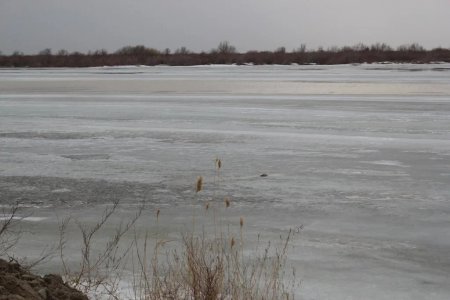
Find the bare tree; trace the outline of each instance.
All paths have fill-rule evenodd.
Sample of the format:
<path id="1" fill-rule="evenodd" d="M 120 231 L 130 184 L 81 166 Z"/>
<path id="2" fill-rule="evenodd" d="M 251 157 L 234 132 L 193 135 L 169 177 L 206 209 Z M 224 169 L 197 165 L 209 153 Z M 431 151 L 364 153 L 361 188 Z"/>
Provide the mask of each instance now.
<path id="1" fill-rule="evenodd" d="M 236 48 L 227 41 L 223 41 L 221 42 L 220 42 L 217 48 L 217 52 L 223 54 L 229 54 L 236 53 Z"/>
<path id="2" fill-rule="evenodd" d="M 177 49 L 176 48 L 175 54 L 184 55 L 190 54 L 192 52 L 190 51 L 184 46 L 183 46 L 181 47 Z"/>
<path id="3" fill-rule="evenodd" d="M 69 52 L 67 50 L 63 49 L 62 49 L 58 51 L 57 54 L 59 56 L 65 56 L 69 55 Z"/>
<path id="4" fill-rule="evenodd" d="M 305 53 L 306 51 L 306 44 L 300 44 L 300 46 L 298 48 L 294 49 L 294 52 L 301 53 Z"/>
<path id="5" fill-rule="evenodd" d="M 42 50 L 37 54 L 40 55 L 51 55 L 52 53 L 51 49 L 49 48 L 47 48 Z"/>

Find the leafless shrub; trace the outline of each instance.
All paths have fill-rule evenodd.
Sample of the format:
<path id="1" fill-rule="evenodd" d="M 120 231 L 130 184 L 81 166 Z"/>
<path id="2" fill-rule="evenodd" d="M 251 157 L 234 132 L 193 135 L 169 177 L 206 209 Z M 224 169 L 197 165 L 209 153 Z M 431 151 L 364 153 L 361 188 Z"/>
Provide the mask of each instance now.
<path id="1" fill-rule="evenodd" d="M 0 256 L 10 256 L 9 252 L 17 243 L 20 237 L 22 232 L 17 228 L 17 224 L 21 218 L 17 215 L 19 208 L 19 204 L 18 202 L 13 205 L 7 210 L 3 209 L 1 217 L 0 228 Z"/>
<path id="2" fill-rule="evenodd" d="M 37 258 L 31 259 L 27 257 L 16 257 L 14 250 L 17 246 L 18 243 L 24 232 L 20 226 L 25 217 L 19 215 L 20 207 L 20 203 L 18 201 L 6 210 L 4 209 L 1 215 L 0 230 L 0 257 L 5 257 L 20 264 L 25 269 L 31 269 L 47 261 L 53 257 L 57 251 L 57 245 L 49 245 L 43 248 L 37 256 Z"/>
<path id="3" fill-rule="evenodd" d="M 128 254 L 133 245 L 133 243 L 124 247 L 120 247 L 124 235 L 132 229 L 142 212 L 142 206 L 128 223 L 120 223 L 115 229 L 114 233 L 108 240 L 105 245 L 99 245 L 96 239 L 100 234 L 105 225 L 116 212 L 119 202 L 115 200 L 110 208 L 105 209 L 98 222 L 91 226 L 85 226 L 80 221 L 67 218 L 61 222 L 60 228 L 59 249 L 60 258 L 63 269 L 63 276 L 71 286 L 84 292 L 95 292 L 100 289 L 105 290 L 110 297 L 115 298 L 116 294 L 117 285 L 120 279 L 120 275 L 124 268 Z M 66 231 L 71 221 L 75 222 L 82 236 L 80 253 L 81 251 L 80 263 L 78 267 L 74 269 L 70 268 L 67 262 L 64 254 L 66 243 Z"/>

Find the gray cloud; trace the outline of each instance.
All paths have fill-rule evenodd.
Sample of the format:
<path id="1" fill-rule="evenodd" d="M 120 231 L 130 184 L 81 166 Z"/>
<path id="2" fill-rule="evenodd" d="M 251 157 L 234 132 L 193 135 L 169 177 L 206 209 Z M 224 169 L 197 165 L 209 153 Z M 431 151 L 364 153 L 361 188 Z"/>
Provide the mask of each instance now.
<path id="1" fill-rule="evenodd" d="M 223 40 L 228 40 L 241 51 L 253 49 L 274 49 L 282 45 L 291 50 L 304 42 L 308 47 L 353 45 L 359 42 L 369 43 L 386 42 L 394 46 L 406 43 L 417 42 L 429 48 L 439 46 L 450 47 L 450 1 L 442 0 L 311 0 L 127 0 L 0 0 L 0 51 L 7 53 L 17 50 L 33 53 L 45 48 L 86 51 L 104 48 L 111 51 L 125 45 L 142 44 L 160 49 L 185 46 L 193 50 L 209 50 Z"/>

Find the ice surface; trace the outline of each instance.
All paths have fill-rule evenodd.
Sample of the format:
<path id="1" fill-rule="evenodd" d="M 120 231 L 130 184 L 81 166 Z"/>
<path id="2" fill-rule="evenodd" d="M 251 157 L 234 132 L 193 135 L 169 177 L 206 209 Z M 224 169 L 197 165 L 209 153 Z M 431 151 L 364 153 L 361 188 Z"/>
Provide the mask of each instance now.
<path id="1" fill-rule="evenodd" d="M 193 183 L 199 174 L 205 177 L 205 193 L 198 203 L 212 195 L 215 157 L 224 160 L 219 195 L 229 195 L 233 200 L 229 216 L 245 216 L 250 240 L 259 231 L 271 239 L 290 228 L 304 227 L 289 255 L 302 283 L 298 291 L 299 299 L 450 299 L 450 65 L 402 65 L 384 64 L 349 66 L 253 66 L 139 67 L 71 69 L 0 69 L 0 192 L 2 205 L 19 200 L 29 214 L 30 233 L 18 254 L 28 255 L 57 240 L 58 220 L 69 214 L 81 218 L 85 223 L 93 222 L 111 199 L 120 199 L 124 206 L 122 214 L 127 217 L 143 200 L 149 204 L 148 220 L 154 212 L 150 208 L 161 207 L 166 233 L 173 237 L 189 222 Z"/>

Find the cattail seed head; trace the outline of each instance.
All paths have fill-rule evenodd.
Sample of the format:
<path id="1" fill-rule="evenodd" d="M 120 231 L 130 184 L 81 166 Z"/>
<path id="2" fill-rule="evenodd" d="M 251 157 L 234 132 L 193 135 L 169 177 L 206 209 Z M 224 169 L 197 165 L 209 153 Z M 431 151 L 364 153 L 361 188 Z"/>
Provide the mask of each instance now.
<path id="1" fill-rule="evenodd" d="M 156 213 L 157 221 L 159 219 L 160 211 L 160 209 L 157 209 Z"/>
<path id="2" fill-rule="evenodd" d="M 209 205 L 210 205 L 208 201 L 205 205 L 205 209 L 208 210 L 209 209 Z"/>
<path id="3" fill-rule="evenodd" d="M 197 179 L 196 186 L 196 193 L 200 192 L 202 190 L 203 182 L 203 177 L 201 176 L 200 175 Z"/>
<path id="4" fill-rule="evenodd" d="M 217 165 L 218 169 L 220 169 L 222 165 L 222 163 L 220 159 L 217 160 Z"/>
<path id="5" fill-rule="evenodd" d="M 225 197 L 224 201 L 225 203 L 226 208 L 228 208 L 230 205 L 230 198 L 229 197 Z"/>
<path id="6" fill-rule="evenodd" d="M 244 224 L 244 220 L 243 217 L 240 217 L 240 227 L 242 228 Z"/>
<path id="7" fill-rule="evenodd" d="M 235 244 L 235 240 L 234 237 L 232 237 L 230 243 L 231 248 L 233 248 Z"/>

